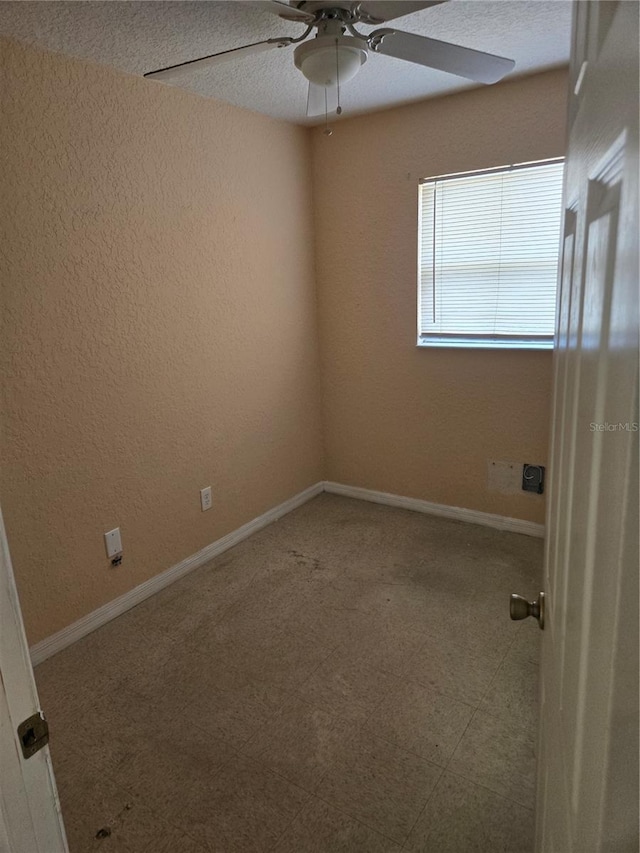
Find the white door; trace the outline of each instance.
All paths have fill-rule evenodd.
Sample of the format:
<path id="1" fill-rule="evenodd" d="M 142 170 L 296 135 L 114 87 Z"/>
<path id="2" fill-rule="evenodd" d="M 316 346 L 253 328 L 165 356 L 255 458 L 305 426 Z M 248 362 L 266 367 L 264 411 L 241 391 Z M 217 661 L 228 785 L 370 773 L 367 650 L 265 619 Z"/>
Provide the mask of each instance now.
<path id="1" fill-rule="evenodd" d="M 20 723 L 39 711 L 39 704 L 25 636 L 2 518 L 0 513 L 0 796 L 0 853 L 66 853 L 67 847 L 48 747 L 44 747 L 28 758 L 24 758 L 17 730 Z"/>
<path id="2" fill-rule="evenodd" d="M 539 853 L 638 852 L 638 420 L 638 4 L 633 0 L 575 3 L 569 145 L 564 191 L 565 217 L 563 255 L 561 264 L 553 423 L 552 472 L 545 565 L 546 621 L 543 642 L 536 848 Z"/>

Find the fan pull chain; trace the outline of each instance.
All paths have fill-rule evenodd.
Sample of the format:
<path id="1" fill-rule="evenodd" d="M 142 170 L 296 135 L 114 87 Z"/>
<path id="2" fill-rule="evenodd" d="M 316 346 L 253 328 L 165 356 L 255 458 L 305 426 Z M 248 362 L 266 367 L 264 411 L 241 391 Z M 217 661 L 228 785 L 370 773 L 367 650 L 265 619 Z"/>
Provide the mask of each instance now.
<path id="1" fill-rule="evenodd" d="M 342 110 L 340 102 L 340 89 L 339 66 L 339 60 L 338 39 L 335 40 L 336 52 L 336 76 L 337 98 L 337 106 L 336 113 L 338 116 L 341 115 Z"/>
<path id="2" fill-rule="evenodd" d="M 322 134 L 328 137 L 332 135 L 332 131 L 328 125 L 328 102 L 327 89 L 325 86 L 324 90 L 325 102 L 325 128 Z"/>

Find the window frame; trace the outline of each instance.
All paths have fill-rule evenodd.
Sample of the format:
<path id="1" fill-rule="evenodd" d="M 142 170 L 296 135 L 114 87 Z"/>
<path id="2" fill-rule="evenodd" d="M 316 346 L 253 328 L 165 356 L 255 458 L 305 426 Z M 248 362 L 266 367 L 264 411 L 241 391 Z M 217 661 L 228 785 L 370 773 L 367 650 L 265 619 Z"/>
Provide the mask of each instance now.
<path id="1" fill-rule="evenodd" d="M 422 186 L 432 183 L 481 175 L 500 174 L 559 163 L 563 163 L 563 186 L 566 161 L 564 155 L 535 161 L 530 161 L 483 169 L 444 174 L 420 179 L 418 185 L 417 272 L 417 348 L 437 348 L 509 350 L 553 350 L 555 344 L 556 330 L 550 335 L 543 336 L 508 334 L 477 335 L 449 333 L 421 333 L 422 283 L 421 279 L 422 257 L 422 214 L 423 210 L 422 195 Z M 558 265 L 560 260 L 562 228 L 561 222 L 558 243 Z M 556 308 L 557 306 L 557 275 L 556 277 Z"/>

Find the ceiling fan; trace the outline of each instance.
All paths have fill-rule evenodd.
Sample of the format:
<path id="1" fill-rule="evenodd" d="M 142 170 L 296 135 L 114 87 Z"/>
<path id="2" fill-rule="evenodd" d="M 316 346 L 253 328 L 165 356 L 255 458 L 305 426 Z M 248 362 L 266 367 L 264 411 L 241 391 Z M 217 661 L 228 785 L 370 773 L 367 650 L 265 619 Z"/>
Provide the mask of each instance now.
<path id="1" fill-rule="evenodd" d="M 316 116 L 335 110 L 340 113 L 340 86 L 355 76 L 370 54 L 380 54 L 404 60 L 487 84 L 497 82 L 514 68 L 515 62 L 510 59 L 407 32 L 386 28 L 375 29 L 367 34 L 357 31 L 356 25 L 376 25 L 448 1 L 444 0 L 364 0 L 358 3 L 347 0 L 306 0 L 286 2 L 282 0 L 256 0 L 251 5 L 274 13 L 286 20 L 306 25 L 305 31 L 297 38 L 286 36 L 253 43 L 145 73 L 144 77 L 168 81 L 176 80 L 193 71 L 257 53 L 297 45 L 294 51 L 294 64 L 309 81 L 307 116 Z M 315 37 L 307 40 L 315 29 Z"/>

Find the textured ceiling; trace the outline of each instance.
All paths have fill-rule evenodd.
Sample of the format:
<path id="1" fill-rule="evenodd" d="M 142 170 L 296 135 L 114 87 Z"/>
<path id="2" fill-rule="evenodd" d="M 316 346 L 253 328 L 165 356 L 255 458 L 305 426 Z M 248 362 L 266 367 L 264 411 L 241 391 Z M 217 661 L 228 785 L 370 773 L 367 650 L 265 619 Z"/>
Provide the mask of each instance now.
<path id="1" fill-rule="evenodd" d="M 289 22 L 240 0 L 181 2 L 58 2 L 0 2 L 0 34 L 39 45 L 69 55 L 85 58 L 136 74 L 249 43 L 283 35 L 300 36 L 304 26 Z M 513 76 L 540 71 L 569 62 L 571 3 L 565 0 L 453 0 L 393 21 L 389 26 L 513 58 L 517 62 Z M 307 83 L 293 63 L 292 47 L 241 59 L 196 72 L 179 85 L 203 95 L 217 98 L 281 119 L 302 124 L 316 124 L 323 119 L 306 119 Z M 344 116 L 357 114 L 457 91 L 477 85 L 459 78 L 388 57 L 371 55 L 359 74 L 341 89 Z M 148 81 L 148 85 L 168 85 L 157 81 Z M 366 33 L 373 27 L 360 27 Z"/>

